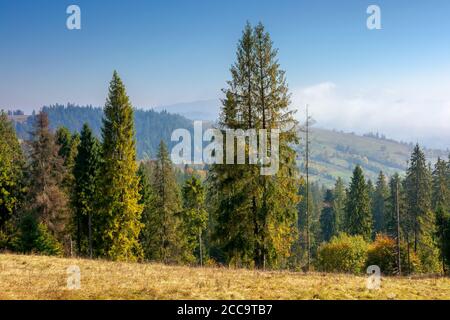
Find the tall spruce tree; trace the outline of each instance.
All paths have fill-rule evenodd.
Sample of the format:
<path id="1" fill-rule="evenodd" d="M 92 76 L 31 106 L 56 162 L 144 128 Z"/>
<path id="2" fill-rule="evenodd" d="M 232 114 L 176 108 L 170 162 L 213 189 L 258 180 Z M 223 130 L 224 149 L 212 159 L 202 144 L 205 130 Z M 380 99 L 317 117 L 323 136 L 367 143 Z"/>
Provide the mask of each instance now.
<path id="1" fill-rule="evenodd" d="M 283 131 L 280 135 L 280 168 L 274 176 L 260 176 L 261 164 L 250 163 L 249 148 L 246 149 L 246 165 L 220 164 L 214 165 L 209 175 L 213 187 L 210 191 L 217 194 L 215 239 L 219 242 L 228 263 L 239 265 L 253 265 L 259 268 L 269 265 L 273 267 L 282 266 L 286 261 L 290 253 L 290 248 L 296 237 L 296 212 L 298 180 L 295 163 L 295 153 L 291 146 L 297 139 L 294 127 L 295 122 L 288 108 L 290 101 L 284 73 L 280 68 L 276 58 L 277 50 L 273 49 L 270 37 L 261 24 L 254 28 L 247 23 L 237 49 L 236 62 L 231 69 L 232 80 L 228 81 L 228 89 L 224 90 L 226 96 L 220 119 L 221 130 L 234 129 L 251 130 L 266 129 L 268 134 L 275 128 L 292 128 Z M 227 144 L 234 146 L 234 141 L 228 141 Z"/>
<path id="2" fill-rule="evenodd" d="M 27 217 L 40 223 L 41 229 L 48 229 L 50 236 L 54 237 L 61 242 L 65 241 L 67 233 L 66 227 L 69 220 L 69 200 L 67 195 L 63 190 L 63 181 L 66 171 L 63 163 L 63 159 L 58 155 L 59 149 L 56 143 L 54 135 L 50 132 L 47 114 L 40 112 L 36 117 L 31 141 L 29 142 L 31 151 L 30 150 L 29 177 L 30 179 L 27 197 L 28 201 L 28 212 L 32 215 Z"/>
<path id="3" fill-rule="evenodd" d="M 98 175 L 100 167 L 100 144 L 97 138 L 93 135 L 89 126 L 84 123 L 81 133 L 81 137 L 76 156 L 73 170 L 74 178 L 74 188 L 73 201 L 74 213 L 75 237 L 77 241 L 78 254 L 88 254 L 91 258 L 93 255 L 93 239 L 95 215 L 97 211 L 97 197 L 99 197 L 98 190 Z"/>
<path id="4" fill-rule="evenodd" d="M 114 72 L 109 89 L 109 94 L 105 106 L 102 133 L 103 140 L 102 149 L 102 165 L 100 173 L 101 217 L 99 221 L 101 232 L 101 254 L 113 260 L 133 261 L 142 257 L 142 249 L 138 240 L 142 226 L 140 221 L 141 219 L 142 207 L 139 203 L 140 196 L 139 191 L 139 179 L 137 175 L 137 169 L 133 109 L 126 93 L 125 87 L 117 72 Z"/>
<path id="5" fill-rule="evenodd" d="M 386 178 L 382 171 L 380 171 L 377 180 L 375 189 L 372 200 L 373 229 L 374 235 L 381 233 L 387 233 L 385 218 L 387 214 L 386 209 L 386 201 L 389 196 L 389 190 L 387 184 Z"/>
<path id="6" fill-rule="evenodd" d="M 12 220 L 18 217 L 18 210 L 21 205 L 24 191 L 24 179 L 23 172 L 25 161 L 20 144 L 12 124 L 4 112 L 0 110 L 0 249 L 10 249 L 12 245 L 12 229 L 13 225 Z"/>
<path id="7" fill-rule="evenodd" d="M 186 239 L 183 233 L 181 215 L 182 208 L 180 191 L 177 183 L 173 166 L 165 143 L 161 140 L 153 170 L 153 176 L 151 181 L 152 199 L 145 210 L 146 215 L 144 234 L 145 243 L 143 244 L 145 251 L 145 257 L 149 260 L 155 260 L 167 263 L 181 262 L 189 260 L 188 252 L 186 250 Z"/>
<path id="8" fill-rule="evenodd" d="M 418 254 L 424 268 L 429 272 L 433 272 L 439 269 L 438 255 L 436 244 L 434 239 L 435 233 L 435 216 L 432 210 L 432 190 L 431 173 L 426 163 L 425 155 L 417 143 L 412 153 L 405 181 L 405 188 L 407 200 L 407 211 L 410 216 L 413 240 L 413 250 Z"/>
<path id="9" fill-rule="evenodd" d="M 407 211 L 411 215 L 414 246 L 414 251 L 417 251 L 421 238 L 422 234 L 426 233 L 430 234 L 430 230 L 432 227 L 432 217 L 430 216 L 431 204 L 431 179 L 429 171 L 427 167 L 425 156 L 417 143 L 412 153 L 406 177 L 405 183 L 408 207 Z"/>
<path id="10" fill-rule="evenodd" d="M 345 227 L 346 232 L 351 235 L 362 235 L 367 241 L 371 239 L 372 233 L 372 219 L 370 207 L 370 201 L 367 184 L 366 184 L 363 172 L 360 166 L 356 166 L 354 170 L 347 198 L 346 206 Z"/>

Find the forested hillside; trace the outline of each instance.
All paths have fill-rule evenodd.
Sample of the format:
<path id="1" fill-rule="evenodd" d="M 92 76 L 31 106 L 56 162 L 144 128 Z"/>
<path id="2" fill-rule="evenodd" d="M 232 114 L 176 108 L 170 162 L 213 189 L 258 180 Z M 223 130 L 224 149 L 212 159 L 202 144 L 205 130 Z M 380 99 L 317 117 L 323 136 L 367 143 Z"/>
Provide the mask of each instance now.
<path id="1" fill-rule="evenodd" d="M 164 111 L 159 112 L 152 110 L 145 110 L 137 109 L 134 113 L 138 157 L 141 159 L 149 157 L 154 158 L 159 143 L 162 139 L 171 147 L 170 138 L 172 131 L 178 128 L 191 128 L 191 121 L 179 115 L 174 114 L 170 114 Z M 103 108 L 88 106 L 80 106 L 72 104 L 64 105 L 43 106 L 42 110 L 48 115 L 51 129 L 55 130 L 62 126 L 67 128 L 72 132 L 80 132 L 84 123 L 88 124 L 92 130 L 95 136 L 100 137 L 102 124 Z M 29 134 L 32 130 L 35 119 L 34 115 L 27 118 L 12 116 L 19 139 L 28 140 Z"/>

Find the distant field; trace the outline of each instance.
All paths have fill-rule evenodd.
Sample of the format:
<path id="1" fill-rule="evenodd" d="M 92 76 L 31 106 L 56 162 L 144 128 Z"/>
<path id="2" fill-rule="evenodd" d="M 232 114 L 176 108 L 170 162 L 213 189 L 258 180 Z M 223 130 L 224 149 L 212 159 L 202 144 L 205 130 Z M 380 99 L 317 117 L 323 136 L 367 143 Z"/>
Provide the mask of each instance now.
<path id="1" fill-rule="evenodd" d="M 310 274 L 287 272 L 268 272 L 219 268 L 198 268 L 167 266 L 159 264 L 140 264 L 35 256 L 0 254 L 0 299 L 450 299 L 450 278 L 383 278 L 380 290 L 369 291 L 366 287 L 366 278 L 362 276 L 327 274 L 314 273 Z M 77 290 L 68 290 L 66 269 L 72 265 L 78 265 L 81 270 L 81 287 Z"/>

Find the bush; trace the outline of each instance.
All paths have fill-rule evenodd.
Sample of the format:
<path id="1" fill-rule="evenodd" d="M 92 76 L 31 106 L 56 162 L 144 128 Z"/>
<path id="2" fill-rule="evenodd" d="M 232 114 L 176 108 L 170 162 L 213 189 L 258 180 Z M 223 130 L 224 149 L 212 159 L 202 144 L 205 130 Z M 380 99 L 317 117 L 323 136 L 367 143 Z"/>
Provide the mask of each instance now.
<path id="1" fill-rule="evenodd" d="M 317 264 L 318 270 L 327 272 L 363 273 L 365 270 L 366 261 L 367 257 L 368 245 L 362 236 L 350 236 L 344 233 L 342 233 L 337 236 L 333 237 L 330 242 L 322 244 L 318 249 Z"/>
<path id="2" fill-rule="evenodd" d="M 18 246 L 18 250 L 27 253 L 37 253 L 47 255 L 61 255 L 63 251 L 62 245 L 58 242 L 56 238 L 51 234 L 46 226 L 42 222 L 38 223 L 35 218 L 31 215 L 26 215 L 22 220 L 20 224 L 20 238 Z"/>
<path id="3" fill-rule="evenodd" d="M 389 275 L 397 274 L 398 270 L 397 263 L 397 247 L 396 240 L 386 235 L 378 234 L 374 242 L 369 245 L 367 261 L 366 266 L 372 265 L 376 265 L 380 267 L 382 274 Z M 402 270 L 403 273 L 410 272 L 420 272 L 421 268 L 419 259 L 414 252 L 410 251 L 410 266 L 408 266 L 408 255 L 406 246 L 403 242 L 400 247 L 401 257 L 400 255 Z"/>
<path id="4" fill-rule="evenodd" d="M 47 255 L 58 255 L 58 256 L 62 255 L 63 251 L 62 245 L 58 242 L 54 236 L 49 232 L 47 228 L 43 223 L 38 223 L 38 236 L 35 242 L 35 248 L 37 252 Z"/>
<path id="5" fill-rule="evenodd" d="M 0 229 L 0 251 L 6 250 L 7 251 L 13 251 L 16 249 L 17 237 L 17 231 L 14 225 L 11 221 L 7 221 L 4 226 L 3 229 Z"/>

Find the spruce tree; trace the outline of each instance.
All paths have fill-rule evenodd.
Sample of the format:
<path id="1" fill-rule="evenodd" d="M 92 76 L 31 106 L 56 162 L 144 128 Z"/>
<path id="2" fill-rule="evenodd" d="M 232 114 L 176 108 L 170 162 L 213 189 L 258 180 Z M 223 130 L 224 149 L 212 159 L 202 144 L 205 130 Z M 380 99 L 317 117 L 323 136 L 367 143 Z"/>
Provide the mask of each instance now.
<path id="1" fill-rule="evenodd" d="M 444 210 L 450 210 L 449 204 L 450 202 L 450 192 L 449 188 L 448 175 L 448 166 L 446 161 L 438 158 L 433 171 L 432 176 L 432 207 L 435 212 L 440 208 Z"/>
<path id="2" fill-rule="evenodd" d="M 406 234 L 411 228 L 411 221 L 408 220 L 409 216 L 407 214 L 406 201 L 405 197 L 404 184 L 399 174 L 395 173 L 389 180 L 389 193 L 386 199 L 385 214 L 384 218 L 385 224 L 385 230 L 386 234 L 393 238 L 397 238 L 397 204 L 399 210 L 401 230 Z"/>
<path id="3" fill-rule="evenodd" d="M 137 175 L 137 169 L 133 109 L 126 93 L 125 87 L 117 72 L 114 72 L 109 89 L 109 94 L 105 106 L 102 133 L 103 140 L 102 149 L 102 165 L 100 173 L 101 216 L 99 220 L 101 231 L 101 251 L 104 256 L 114 260 L 134 261 L 142 257 L 142 249 L 138 240 L 141 229 L 141 219 L 142 207 L 139 203 L 140 196 L 139 191 L 139 179 Z"/>
<path id="4" fill-rule="evenodd" d="M 414 251 L 417 251 L 420 243 L 421 237 L 424 233 L 429 235 L 432 228 L 432 216 L 430 216 L 431 204 L 431 179 L 429 171 L 427 167 L 425 156 L 417 143 L 412 153 L 405 181 L 408 209 L 407 207 L 408 214 L 411 215 L 414 246 Z"/>
<path id="5" fill-rule="evenodd" d="M 13 221 L 18 215 L 18 209 L 20 208 L 24 191 L 24 179 L 23 172 L 25 161 L 20 144 L 12 124 L 4 112 L 0 110 L 0 249 L 5 248 L 11 248 Z"/>
<path id="6" fill-rule="evenodd" d="M 30 162 L 28 170 L 29 180 L 29 187 L 27 196 L 28 204 L 28 212 L 38 223 L 42 223 L 41 228 L 45 227 L 49 230 L 50 234 L 61 242 L 65 241 L 67 233 L 66 227 L 69 220 L 69 200 L 67 195 L 63 190 L 63 179 L 66 173 L 62 158 L 58 155 L 59 149 L 56 143 L 54 135 L 50 132 L 47 114 L 40 112 L 36 117 L 32 138 L 30 142 Z"/>
<path id="7" fill-rule="evenodd" d="M 321 230 L 322 237 L 323 241 L 328 242 L 333 236 L 337 235 L 337 233 L 335 213 L 333 209 L 333 194 L 331 190 L 327 190 L 324 198 L 324 202 L 320 218 Z"/>
<path id="8" fill-rule="evenodd" d="M 59 147 L 59 149 L 58 153 L 61 158 L 63 158 L 65 163 L 71 160 L 70 156 L 72 152 L 72 135 L 70 131 L 65 127 L 60 127 L 56 130 L 55 134 L 55 138 L 56 142 Z"/>
<path id="9" fill-rule="evenodd" d="M 387 214 L 386 209 L 386 201 L 389 196 L 389 190 L 387 185 L 386 178 L 382 171 L 380 171 L 377 180 L 372 202 L 373 227 L 373 231 L 375 235 L 379 233 L 386 233 L 386 223 L 385 218 Z"/>
<path id="10" fill-rule="evenodd" d="M 366 241 L 370 241 L 372 234 L 372 220 L 370 206 L 370 200 L 367 185 L 361 168 L 358 164 L 354 170 L 347 198 L 346 206 L 345 227 L 346 232 L 351 235 L 362 235 Z"/>
<path id="11" fill-rule="evenodd" d="M 73 196 L 74 218 L 74 224 L 76 227 L 76 235 L 78 254 L 88 254 L 91 258 L 93 255 L 93 239 L 95 215 L 97 211 L 97 197 L 99 197 L 98 190 L 98 174 L 100 166 L 100 144 L 96 137 L 94 137 L 90 128 L 87 124 L 84 124 L 81 133 L 81 137 L 76 156 L 73 170 L 74 178 L 74 192 Z"/>
<path id="12" fill-rule="evenodd" d="M 337 234 L 343 231 L 344 225 L 345 212 L 346 194 L 345 186 L 342 178 L 338 177 L 334 186 L 333 195 L 333 210 L 335 214 L 335 218 L 336 234 Z"/>
<path id="13" fill-rule="evenodd" d="M 221 249 L 227 263 L 231 263 L 239 266 L 252 264 L 254 260 L 255 245 L 256 241 L 254 234 L 258 228 L 254 226 L 256 216 L 249 213 L 250 209 L 242 210 L 243 205 L 256 211 L 256 201 L 251 201 L 256 198 L 256 182 L 253 178 L 256 174 L 257 168 L 237 164 L 236 152 L 234 152 L 234 159 L 226 159 L 223 165 L 217 164 L 213 165 L 208 178 L 211 185 L 210 191 L 215 201 L 214 213 L 215 219 L 215 226 L 213 238 Z M 254 124 L 257 113 L 253 93 L 255 89 L 254 79 L 255 61 L 253 28 L 247 23 L 238 44 L 236 55 L 236 61 L 231 68 L 232 80 L 228 81 L 228 89 L 224 89 L 225 97 L 220 117 L 220 127 L 225 135 L 226 129 L 239 129 L 246 130 L 255 128 Z M 224 145 L 229 144 L 225 136 Z M 232 144 L 236 151 L 235 144 L 233 140 Z M 240 225 L 235 221 L 241 221 Z"/>
<path id="14" fill-rule="evenodd" d="M 154 191 L 152 187 L 152 183 L 154 172 L 155 162 L 150 160 L 146 160 L 141 162 L 139 166 L 138 172 L 139 180 L 139 189 L 141 196 L 139 203 L 143 206 L 143 211 L 141 216 L 142 228 L 139 238 L 145 259 L 151 258 L 152 254 L 152 248 L 148 246 L 151 240 L 154 235 L 151 226 L 151 218 L 153 207 L 154 195 Z"/>
<path id="15" fill-rule="evenodd" d="M 432 190 L 431 173 L 426 163 L 425 155 L 417 143 L 412 153 L 406 176 L 405 183 L 407 202 L 407 211 L 410 216 L 412 230 L 414 252 L 418 254 L 424 268 L 427 268 L 427 271 L 432 272 L 436 271 L 439 267 L 437 247 L 434 239 L 435 233 L 435 216 L 432 210 Z"/>
<path id="16" fill-rule="evenodd" d="M 447 274 L 450 263 L 450 208 L 449 203 L 450 199 L 449 180 L 449 168 L 447 162 L 438 158 L 437 162 L 436 162 L 432 176 L 432 206 L 436 216 L 436 235 L 439 246 L 443 272 Z"/>
<path id="17" fill-rule="evenodd" d="M 190 179 L 186 180 L 182 190 L 183 198 L 183 224 L 187 238 L 189 251 L 197 257 L 198 261 L 202 266 L 205 253 L 204 244 L 204 235 L 208 220 L 208 214 L 205 208 L 205 189 L 199 178 L 192 176 Z"/>
<path id="18" fill-rule="evenodd" d="M 443 273 L 448 274 L 450 267 L 450 212 L 439 206 L 436 212 L 436 231 L 437 241 L 439 245 Z"/>
<path id="19" fill-rule="evenodd" d="M 296 239 L 297 201 L 298 177 L 295 164 L 295 154 L 291 144 L 298 142 L 294 126 L 296 122 L 288 108 L 290 101 L 284 73 L 280 68 L 276 58 L 278 52 L 273 47 L 270 37 L 261 24 L 253 28 L 247 23 L 237 49 L 236 62 L 231 69 L 232 78 L 228 83 L 228 88 L 224 90 L 226 96 L 221 114 L 221 130 L 232 129 L 253 130 L 266 129 L 268 136 L 272 129 L 286 128 L 280 135 L 279 170 L 274 176 L 260 176 L 261 164 L 250 164 L 249 149 L 246 149 L 246 165 L 220 164 L 214 165 L 210 173 L 211 191 L 218 195 L 215 213 L 216 221 L 215 238 L 221 246 L 227 261 L 236 265 L 253 265 L 259 268 L 269 265 L 273 267 L 282 266 L 287 261 L 292 243 Z"/>
<path id="20" fill-rule="evenodd" d="M 180 190 L 176 181 L 174 169 L 165 143 L 161 141 L 154 166 L 151 184 L 153 195 L 149 207 L 145 209 L 146 213 L 145 228 L 144 232 L 145 240 L 144 246 L 146 259 L 151 260 L 155 260 L 167 263 L 181 262 L 189 260 L 188 252 L 186 250 L 186 239 L 183 233 L 181 215 L 182 210 Z"/>

